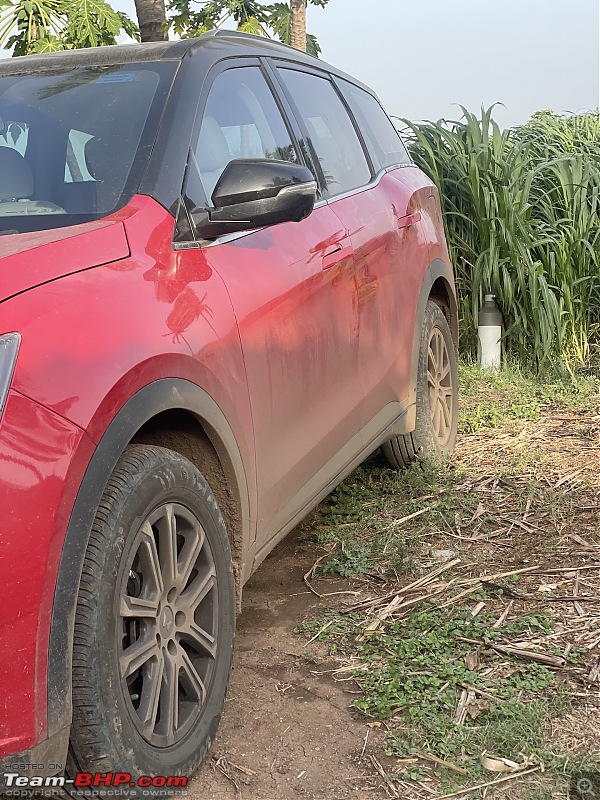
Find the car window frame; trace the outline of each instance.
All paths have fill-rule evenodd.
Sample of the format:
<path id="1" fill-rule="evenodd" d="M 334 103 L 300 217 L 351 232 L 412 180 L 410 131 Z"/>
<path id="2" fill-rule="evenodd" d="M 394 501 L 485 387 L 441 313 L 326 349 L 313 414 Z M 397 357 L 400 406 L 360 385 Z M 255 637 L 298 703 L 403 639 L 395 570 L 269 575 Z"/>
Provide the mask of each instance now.
<path id="1" fill-rule="evenodd" d="M 287 103 L 283 102 L 270 70 L 265 63 L 266 59 L 262 55 L 238 56 L 222 58 L 212 65 L 207 73 L 200 92 L 190 137 L 180 194 L 180 208 L 176 221 L 173 243 L 174 249 L 186 249 L 190 247 L 209 247 L 226 241 L 230 241 L 253 233 L 255 229 L 228 234 L 209 241 L 201 238 L 197 233 L 185 201 L 185 193 L 188 174 L 190 152 L 198 139 L 209 95 L 217 78 L 227 70 L 249 67 L 259 68 L 269 90 L 280 113 L 298 157 L 297 163 L 308 167 L 314 174 L 314 168 L 311 163 L 307 163 L 303 149 L 300 144 L 301 131 Z M 209 209 L 211 205 L 203 186 L 205 208 Z"/>
<path id="2" fill-rule="evenodd" d="M 318 163 L 317 174 L 321 196 L 330 202 L 365 191 L 375 183 L 379 172 L 373 159 L 357 120 L 344 96 L 336 82 L 336 77 L 334 73 L 286 58 L 269 57 L 270 66 L 281 92 L 288 102 L 304 137 L 308 140 L 310 136 L 308 129 L 292 96 L 279 73 L 278 67 L 285 69 L 293 69 L 298 72 L 308 73 L 326 80 L 331 84 L 334 91 L 339 98 L 351 122 L 366 160 L 370 174 L 370 178 L 368 182 L 353 189 L 340 192 L 332 192 L 326 186 L 320 162 Z"/>

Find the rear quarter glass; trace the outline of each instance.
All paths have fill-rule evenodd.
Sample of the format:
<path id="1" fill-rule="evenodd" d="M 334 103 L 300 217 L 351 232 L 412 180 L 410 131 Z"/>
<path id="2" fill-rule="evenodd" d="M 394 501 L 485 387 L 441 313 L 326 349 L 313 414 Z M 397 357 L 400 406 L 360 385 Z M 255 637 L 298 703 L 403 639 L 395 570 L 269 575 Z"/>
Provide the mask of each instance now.
<path id="1" fill-rule="evenodd" d="M 104 217 L 124 206 L 135 194 L 145 169 L 156 134 L 160 118 L 177 66 L 175 62 L 144 62 L 121 65 L 83 67 L 47 74 L 6 75 L 0 78 L 0 233 L 28 232 L 68 226 Z"/>

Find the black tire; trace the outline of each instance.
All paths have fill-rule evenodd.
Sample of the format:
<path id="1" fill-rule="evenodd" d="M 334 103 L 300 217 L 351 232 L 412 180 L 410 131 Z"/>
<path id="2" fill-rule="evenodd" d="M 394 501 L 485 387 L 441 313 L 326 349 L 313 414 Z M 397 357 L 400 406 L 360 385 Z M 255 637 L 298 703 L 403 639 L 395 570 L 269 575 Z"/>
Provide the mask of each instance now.
<path id="1" fill-rule="evenodd" d="M 211 746 L 220 719 L 230 673 L 235 626 L 235 590 L 231 556 L 224 522 L 208 484 L 191 462 L 166 448 L 131 445 L 120 459 L 108 483 L 94 521 L 82 571 L 76 614 L 73 654 L 73 719 L 66 775 L 72 778 L 77 772 L 130 773 L 134 781 L 141 776 L 191 776 Z M 141 789 L 127 787 L 127 796 L 141 796 Z M 95 789 L 90 796 L 101 796 L 109 790 Z"/>
<path id="2" fill-rule="evenodd" d="M 421 333 L 416 392 L 416 425 L 414 431 L 408 434 L 395 437 L 381 447 L 389 465 L 395 469 L 404 469 L 416 461 L 443 460 L 451 454 L 455 446 L 458 414 L 458 379 L 455 347 L 447 320 L 441 308 L 429 299 L 426 307 Z"/>

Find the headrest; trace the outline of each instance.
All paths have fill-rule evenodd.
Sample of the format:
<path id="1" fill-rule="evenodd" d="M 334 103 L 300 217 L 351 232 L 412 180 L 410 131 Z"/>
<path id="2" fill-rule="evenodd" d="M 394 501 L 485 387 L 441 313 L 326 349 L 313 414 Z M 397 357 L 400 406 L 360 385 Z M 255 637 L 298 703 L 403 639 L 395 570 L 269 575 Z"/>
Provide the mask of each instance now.
<path id="1" fill-rule="evenodd" d="M 29 198 L 33 195 L 33 175 L 23 156 L 17 151 L 8 147 L 0 146 L 0 201 L 17 200 Z"/>
<path id="2" fill-rule="evenodd" d="M 88 169 L 93 178 L 97 181 L 102 180 L 107 170 L 114 169 L 114 158 L 110 157 L 111 145 L 114 150 L 114 143 L 106 143 L 100 136 L 94 136 L 86 142 L 84 153 L 85 161 Z"/>
<path id="3" fill-rule="evenodd" d="M 224 169 L 231 159 L 231 154 L 225 137 L 222 130 L 215 119 L 210 116 L 205 116 L 202 123 L 196 155 L 201 172 L 210 172 Z"/>

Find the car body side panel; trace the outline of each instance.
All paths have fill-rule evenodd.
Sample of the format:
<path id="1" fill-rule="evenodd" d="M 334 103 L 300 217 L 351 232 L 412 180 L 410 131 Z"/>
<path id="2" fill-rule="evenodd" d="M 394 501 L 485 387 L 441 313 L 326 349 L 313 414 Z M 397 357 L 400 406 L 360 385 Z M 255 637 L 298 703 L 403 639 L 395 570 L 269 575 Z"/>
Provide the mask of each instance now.
<path id="1" fill-rule="evenodd" d="M 366 190 L 333 202 L 331 206 L 348 228 L 354 245 L 359 317 L 359 372 L 364 394 L 364 424 L 380 430 L 396 419 L 407 401 L 415 403 L 411 392 L 411 348 L 402 345 L 412 339 L 420 290 L 425 272 L 430 262 L 430 243 L 421 225 L 421 209 L 425 208 L 430 189 L 430 181 L 416 168 L 403 167 L 382 175 L 378 181 Z"/>
<path id="2" fill-rule="evenodd" d="M 214 398 L 235 431 L 245 466 L 253 463 L 252 428 L 241 348 L 230 300 L 221 279 L 208 264 L 200 251 L 174 252 L 171 246 L 174 219 L 151 198 L 136 197 L 136 211 L 125 224 L 132 257 L 48 283 L 3 304 L 3 327 L 22 332 L 23 338 L 13 384 L 14 388 L 85 429 L 97 443 L 119 409 L 135 392 L 152 381 L 168 377 L 180 377 L 197 383 Z M 70 241 L 77 247 L 76 237 Z"/>
<path id="3" fill-rule="evenodd" d="M 0 428 L 0 508 L 11 510 L 3 518 L 0 540 L 0 719 L 0 756 L 29 748 L 43 736 L 46 730 L 46 674 L 50 620 L 56 572 L 61 553 L 62 539 L 84 466 L 93 449 L 92 443 L 79 428 L 16 392 L 10 391 Z"/>
<path id="4" fill-rule="evenodd" d="M 361 388 L 357 380 L 357 316 L 355 286 L 344 255 L 348 245 L 346 231 L 330 208 L 324 204 L 302 223 L 286 223 L 256 232 L 229 243 L 205 248 L 207 263 L 221 275 L 228 288 L 238 321 L 245 361 L 255 434 L 258 494 L 258 545 L 269 540 L 292 514 L 292 505 L 313 476 L 360 430 L 362 414 Z M 327 255 L 339 245 L 338 255 Z"/>

